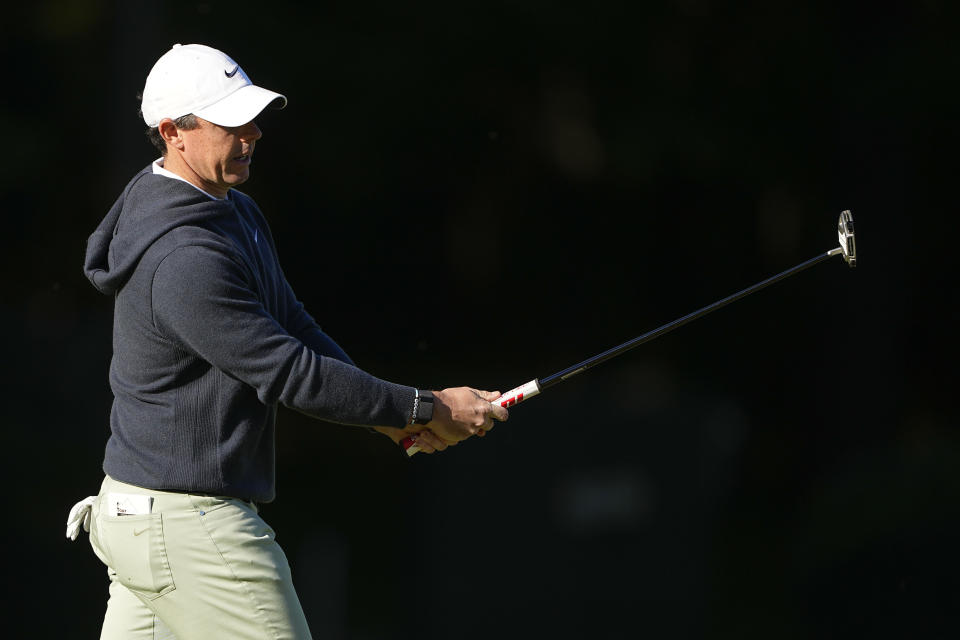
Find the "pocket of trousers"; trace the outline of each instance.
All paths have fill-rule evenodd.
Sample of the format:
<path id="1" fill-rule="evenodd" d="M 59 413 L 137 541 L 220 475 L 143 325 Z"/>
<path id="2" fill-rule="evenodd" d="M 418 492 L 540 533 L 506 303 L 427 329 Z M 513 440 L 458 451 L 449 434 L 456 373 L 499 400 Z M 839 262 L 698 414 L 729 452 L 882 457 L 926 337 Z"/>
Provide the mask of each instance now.
<path id="1" fill-rule="evenodd" d="M 124 586 L 148 599 L 153 599 L 171 591 L 175 588 L 173 577 L 169 566 L 164 539 L 162 513 L 124 516 L 103 516 L 100 521 L 100 534 L 109 551 L 109 565 L 116 573 L 117 578 Z"/>

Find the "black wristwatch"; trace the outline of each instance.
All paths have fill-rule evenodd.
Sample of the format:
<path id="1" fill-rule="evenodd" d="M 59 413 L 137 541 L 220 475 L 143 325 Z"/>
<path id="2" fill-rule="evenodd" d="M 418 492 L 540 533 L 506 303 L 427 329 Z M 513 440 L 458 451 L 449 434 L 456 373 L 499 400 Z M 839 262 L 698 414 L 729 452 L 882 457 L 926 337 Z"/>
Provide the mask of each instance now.
<path id="1" fill-rule="evenodd" d="M 434 408 L 434 396 L 431 391 L 423 390 L 418 390 L 418 398 L 414 405 L 416 405 L 414 419 L 415 424 L 425 425 L 432 420 Z"/>

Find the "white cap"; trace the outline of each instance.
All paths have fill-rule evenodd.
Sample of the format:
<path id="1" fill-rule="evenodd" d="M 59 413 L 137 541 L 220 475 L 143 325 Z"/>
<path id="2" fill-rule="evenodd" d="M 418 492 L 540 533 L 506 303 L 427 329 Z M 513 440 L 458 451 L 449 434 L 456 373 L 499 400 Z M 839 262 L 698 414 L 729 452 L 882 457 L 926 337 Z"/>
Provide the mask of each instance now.
<path id="1" fill-rule="evenodd" d="M 277 108 L 283 108 L 287 102 L 285 96 L 256 86 L 234 60 L 219 50 L 201 44 L 175 45 L 157 60 L 147 77 L 142 96 L 141 111 L 147 127 L 156 127 L 163 118 L 175 119 L 191 113 L 220 126 L 239 126 L 251 121 L 267 106 L 277 99 Z"/>

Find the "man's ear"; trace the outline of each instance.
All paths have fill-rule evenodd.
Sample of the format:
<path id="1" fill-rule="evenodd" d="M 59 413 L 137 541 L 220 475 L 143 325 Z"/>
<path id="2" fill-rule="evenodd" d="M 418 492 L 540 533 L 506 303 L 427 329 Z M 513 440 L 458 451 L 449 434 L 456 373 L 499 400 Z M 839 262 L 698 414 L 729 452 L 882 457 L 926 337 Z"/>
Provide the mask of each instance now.
<path id="1" fill-rule="evenodd" d="M 158 124 L 158 130 L 168 147 L 171 147 L 181 151 L 184 149 L 184 143 L 181 132 L 172 119 L 168 118 L 163 118 Z"/>

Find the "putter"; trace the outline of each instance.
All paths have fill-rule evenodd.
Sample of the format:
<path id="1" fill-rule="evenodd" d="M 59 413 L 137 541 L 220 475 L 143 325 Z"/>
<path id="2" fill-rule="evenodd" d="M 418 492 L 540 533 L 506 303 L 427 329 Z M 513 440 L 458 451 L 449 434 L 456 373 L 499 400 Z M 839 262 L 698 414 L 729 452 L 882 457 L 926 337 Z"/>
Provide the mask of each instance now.
<path id="1" fill-rule="evenodd" d="M 539 394 L 553 386 L 640 345 L 653 340 L 675 329 L 755 292 L 837 255 L 842 255 L 846 263 L 852 268 L 856 266 L 856 248 L 853 219 L 851 211 L 847 210 L 840 213 L 838 225 L 839 246 L 747 288 L 635 338 L 549 376 L 529 381 L 503 394 L 493 402 L 505 407 L 510 407 Z M 399 442 L 407 454 L 411 456 L 420 451 L 411 435 Z"/>

